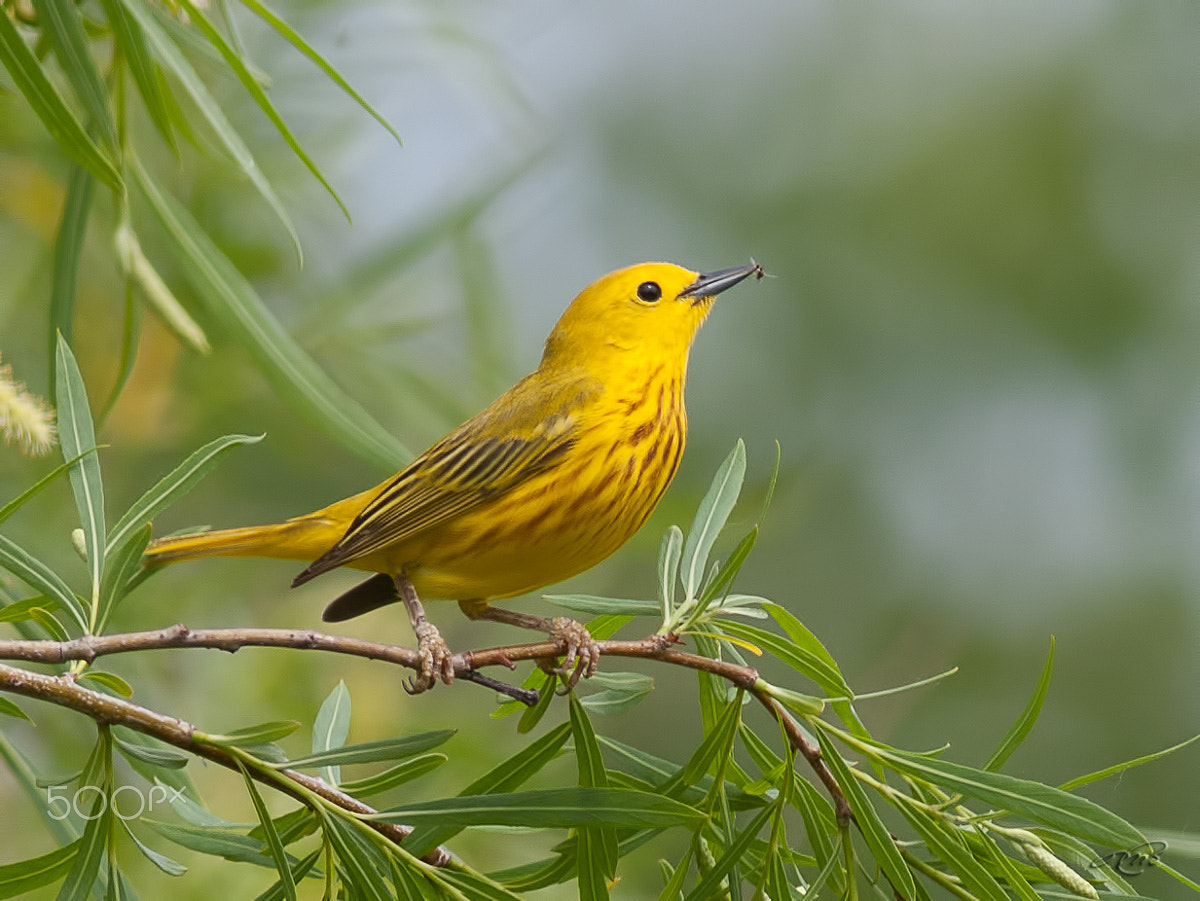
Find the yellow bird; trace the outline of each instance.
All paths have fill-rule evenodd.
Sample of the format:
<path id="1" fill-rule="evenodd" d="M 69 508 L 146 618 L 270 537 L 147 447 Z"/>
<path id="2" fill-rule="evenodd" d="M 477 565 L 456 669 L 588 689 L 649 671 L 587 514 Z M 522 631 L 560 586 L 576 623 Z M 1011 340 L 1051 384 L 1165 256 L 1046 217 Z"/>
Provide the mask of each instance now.
<path id="1" fill-rule="evenodd" d="M 567 643 L 562 669 L 573 681 L 596 670 L 599 650 L 584 627 L 572 619 L 540 617 L 489 606 L 488 601 L 526 593 L 582 572 L 610 555 L 637 531 L 655 507 L 677 470 L 688 432 L 683 395 L 689 349 L 717 294 L 764 270 L 752 264 L 701 274 L 667 263 L 643 263 L 605 275 L 577 296 L 549 335 L 539 367 L 384 483 L 311 513 L 279 523 L 166 538 L 151 543 L 145 554 L 150 565 L 208 556 L 261 556 L 313 561 L 294 580 L 293 587 L 340 566 L 378 573 L 333 601 L 324 612 L 325 621 L 341 621 L 398 600 L 405 604 L 418 640 L 422 669 L 408 688 L 414 693 L 453 679 L 452 657 L 436 628 L 426 620 L 419 597 L 457 600 L 466 615 L 537 629 Z"/>

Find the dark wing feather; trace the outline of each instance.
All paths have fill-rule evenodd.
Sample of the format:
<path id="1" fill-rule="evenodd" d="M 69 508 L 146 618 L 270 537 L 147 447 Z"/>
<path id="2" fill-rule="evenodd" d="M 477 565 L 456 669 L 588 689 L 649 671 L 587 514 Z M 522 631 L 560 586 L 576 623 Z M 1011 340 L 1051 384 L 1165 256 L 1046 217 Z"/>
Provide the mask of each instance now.
<path id="1" fill-rule="evenodd" d="M 591 394 L 585 387 L 575 386 L 568 402 L 546 416 L 544 396 L 530 399 L 535 403 L 521 403 L 521 382 L 507 395 L 429 449 L 381 489 L 379 493 L 357 516 L 338 543 L 296 577 L 293 587 L 325 572 L 409 538 L 475 508 L 552 467 L 574 443 L 578 423 L 570 408 Z"/>

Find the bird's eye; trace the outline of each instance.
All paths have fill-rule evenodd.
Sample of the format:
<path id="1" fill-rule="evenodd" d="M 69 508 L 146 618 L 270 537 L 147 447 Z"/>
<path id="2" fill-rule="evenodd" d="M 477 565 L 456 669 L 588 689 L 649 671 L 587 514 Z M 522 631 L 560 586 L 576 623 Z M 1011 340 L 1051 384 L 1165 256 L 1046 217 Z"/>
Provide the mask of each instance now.
<path id="1" fill-rule="evenodd" d="M 647 281 L 639 285 L 637 291 L 637 295 L 640 300 L 647 303 L 653 303 L 658 301 L 662 296 L 662 291 L 658 283 L 651 281 Z"/>

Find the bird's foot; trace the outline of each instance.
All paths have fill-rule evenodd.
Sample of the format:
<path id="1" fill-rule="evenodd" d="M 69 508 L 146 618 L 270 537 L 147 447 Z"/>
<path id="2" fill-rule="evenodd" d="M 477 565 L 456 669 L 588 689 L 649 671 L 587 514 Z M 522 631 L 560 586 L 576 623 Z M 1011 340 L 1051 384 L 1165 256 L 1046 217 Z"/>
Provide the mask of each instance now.
<path id="1" fill-rule="evenodd" d="M 426 620 L 414 624 L 414 632 L 417 638 L 418 669 L 416 677 L 404 681 L 404 690 L 411 695 L 416 695 L 433 687 L 439 680 L 448 685 L 454 681 L 454 669 L 451 651 L 436 626 Z"/>
<path id="2" fill-rule="evenodd" d="M 565 654 L 562 662 L 559 666 L 546 669 L 553 674 L 566 676 L 566 683 L 562 693 L 566 694 L 573 690 L 581 677 L 590 678 L 598 669 L 600 654 L 600 646 L 583 624 L 568 617 L 556 617 L 548 621 L 547 633 L 552 640 L 563 640 L 566 645 Z"/>

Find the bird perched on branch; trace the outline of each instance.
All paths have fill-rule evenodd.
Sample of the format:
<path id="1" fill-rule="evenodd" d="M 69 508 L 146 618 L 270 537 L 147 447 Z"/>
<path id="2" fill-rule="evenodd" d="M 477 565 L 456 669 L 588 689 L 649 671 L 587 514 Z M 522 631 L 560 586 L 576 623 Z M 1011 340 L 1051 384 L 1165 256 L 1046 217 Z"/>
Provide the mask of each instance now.
<path id="1" fill-rule="evenodd" d="M 570 304 L 548 338 L 539 367 L 384 483 L 311 513 L 278 523 L 167 538 L 150 543 L 145 556 L 149 566 L 205 556 L 262 556 L 312 561 L 293 581 L 293 587 L 340 566 L 377 573 L 333 601 L 324 612 L 325 621 L 342 621 L 396 601 L 404 602 L 417 637 L 421 670 L 406 687 L 413 694 L 454 678 L 450 651 L 423 611 L 420 598 L 456 600 L 470 619 L 489 619 L 543 631 L 566 646 L 560 672 L 569 673 L 568 685 L 596 671 L 599 649 L 583 625 L 566 617 L 546 618 L 490 606 L 489 601 L 526 593 L 584 571 L 610 555 L 637 531 L 655 507 L 677 470 L 687 433 L 683 394 L 689 349 L 716 296 L 750 276 L 764 277 L 761 265 L 754 263 L 702 274 L 668 263 L 644 263 L 613 272 L 590 285 Z"/>

